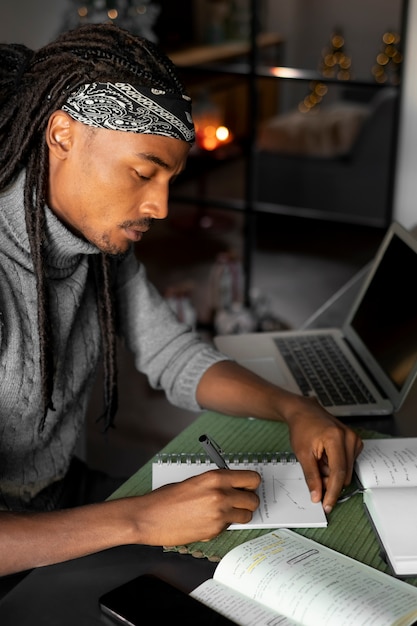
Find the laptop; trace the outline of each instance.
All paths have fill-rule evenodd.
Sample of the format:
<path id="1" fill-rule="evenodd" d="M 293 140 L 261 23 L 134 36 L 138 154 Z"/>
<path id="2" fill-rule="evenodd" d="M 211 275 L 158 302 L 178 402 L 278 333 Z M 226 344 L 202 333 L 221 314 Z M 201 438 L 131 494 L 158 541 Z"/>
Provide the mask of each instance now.
<path id="1" fill-rule="evenodd" d="M 262 377 L 282 387 L 303 395 L 315 396 L 328 411 L 337 417 L 352 416 L 387 415 L 397 412 L 410 392 L 417 375 L 417 239 L 397 222 L 393 222 L 388 229 L 360 289 L 341 328 L 304 329 L 216 336 L 213 341 L 219 350 Z M 335 366 L 336 373 L 328 381 L 324 373 L 327 366 Z"/>

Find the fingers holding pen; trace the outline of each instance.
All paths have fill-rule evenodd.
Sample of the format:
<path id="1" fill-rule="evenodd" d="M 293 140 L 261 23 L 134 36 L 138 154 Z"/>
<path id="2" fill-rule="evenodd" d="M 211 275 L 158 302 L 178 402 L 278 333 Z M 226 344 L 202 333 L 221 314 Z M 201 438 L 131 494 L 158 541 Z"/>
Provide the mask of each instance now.
<path id="1" fill-rule="evenodd" d="M 213 508 L 218 510 L 224 518 L 228 520 L 227 526 L 233 523 L 237 523 L 242 524 L 250 522 L 253 514 L 258 507 L 260 502 L 259 497 L 255 491 L 261 483 L 261 477 L 257 472 L 246 470 L 214 470 L 214 477 L 219 483 L 212 486 L 211 492 L 213 499 Z"/>
<path id="2" fill-rule="evenodd" d="M 257 472 L 246 470 L 223 470 L 218 469 L 205 472 L 177 483 L 168 484 L 140 497 L 141 510 L 140 514 L 142 531 L 146 526 L 146 541 L 142 536 L 141 542 L 157 545 L 175 545 L 214 538 L 227 528 L 230 524 L 236 523 L 243 524 L 249 522 L 259 505 L 259 498 L 255 491 L 260 484 L 261 478 Z M 165 516 L 164 511 L 170 511 L 169 521 Z M 147 515 L 142 515 L 145 507 Z"/>
<path id="3" fill-rule="evenodd" d="M 209 505 L 213 514 L 216 510 L 220 516 L 219 521 L 222 520 L 223 525 L 220 531 L 212 536 L 212 538 L 221 532 L 227 529 L 230 524 L 245 524 L 250 522 L 260 503 L 259 497 L 255 491 L 259 486 L 261 482 L 261 477 L 257 472 L 246 470 L 214 470 L 208 478 L 215 479 L 215 483 L 210 486 L 209 493 L 212 499 Z"/>
<path id="4" fill-rule="evenodd" d="M 256 491 L 261 482 L 261 477 L 257 472 L 249 470 L 214 470 L 206 473 L 206 480 L 210 483 L 206 486 L 216 502 L 212 504 L 219 505 L 226 513 L 230 510 L 236 511 L 243 510 L 253 513 L 259 507 L 259 498 Z M 245 521 L 250 521 L 251 517 Z M 236 523 L 236 519 L 231 520 Z"/>
<path id="5" fill-rule="evenodd" d="M 261 481 L 261 477 L 257 472 L 249 471 L 235 471 L 232 476 L 225 475 L 225 478 L 233 480 L 231 486 L 235 489 L 247 491 L 245 495 L 241 494 L 243 503 L 237 506 L 237 510 L 242 511 L 244 510 L 253 512 L 259 505 L 259 499 L 257 495 L 253 493 L 252 500 L 255 507 L 247 509 L 247 497 L 248 493 L 252 493 L 259 485 Z M 199 441 L 212 461 L 222 471 L 229 471 L 229 466 L 224 457 L 220 446 L 215 442 L 213 438 L 206 434 L 202 434 L 199 438 Z M 247 519 L 243 520 L 239 523 L 250 521 L 251 515 Z M 234 494 L 235 498 L 239 494 Z"/>

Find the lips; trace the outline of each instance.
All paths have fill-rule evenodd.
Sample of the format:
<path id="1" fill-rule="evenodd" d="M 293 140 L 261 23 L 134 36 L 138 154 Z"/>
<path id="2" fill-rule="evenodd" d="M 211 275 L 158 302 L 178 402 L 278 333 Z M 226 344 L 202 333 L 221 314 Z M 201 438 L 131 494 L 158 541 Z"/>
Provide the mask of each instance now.
<path id="1" fill-rule="evenodd" d="M 138 242 L 142 239 L 143 235 L 146 231 L 143 231 L 131 228 L 124 228 L 125 232 L 128 239 L 134 242 Z"/>

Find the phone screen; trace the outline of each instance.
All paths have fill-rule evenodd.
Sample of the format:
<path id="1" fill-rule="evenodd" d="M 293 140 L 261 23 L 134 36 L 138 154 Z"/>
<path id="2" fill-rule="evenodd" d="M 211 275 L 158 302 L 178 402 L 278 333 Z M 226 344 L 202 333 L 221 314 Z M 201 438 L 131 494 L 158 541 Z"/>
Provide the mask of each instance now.
<path id="1" fill-rule="evenodd" d="M 168 582 L 156 576 L 149 574 L 139 576 L 116 588 L 102 595 L 99 599 L 99 604 L 102 611 L 117 623 L 127 626 L 141 626 L 148 620 L 153 623 L 163 623 L 162 619 L 171 621 L 175 618 L 179 619 L 182 626 L 232 626 L 236 626 L 236 623 L 218 613 Z"/>

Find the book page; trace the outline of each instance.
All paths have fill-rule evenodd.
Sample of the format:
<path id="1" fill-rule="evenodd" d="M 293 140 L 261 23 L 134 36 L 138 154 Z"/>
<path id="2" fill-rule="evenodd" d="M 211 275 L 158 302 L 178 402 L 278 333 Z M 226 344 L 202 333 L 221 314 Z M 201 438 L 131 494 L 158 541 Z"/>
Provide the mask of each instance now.
<path id="1" fill-rule="evenodd" d="M 390 563 L 397 575 L 417 575 L 417 488 L 412 489 L 404 487 L 393 490 L 388 488 L 366 490 L 364 494 L 364 502 L 368 509 L 379 537 L 387 554 Z"/>
<path id="2" fill-rule="evenodd" d="M 230 551 L 220 562 L 215 571 L 214 579 L 259 602 L 265 606 L 305 626 L 341 626 L 365 626 L 369 625 L 390 626 L 394 624 L 411 625 L 417 618 L 417 588 L 383 573 L 286 529 L 280 529 L 244 543 Z"/>
<path id="3" fill-rule="evenodd" d="M 192 591 L 190 595 L 214 609 L 221 614 L 236 622 L 241 626 L 302 626 L 297 622 L 278 614 L 266 607 L 249 599 L 240 593 L 225 586 L 213 579 L 209 579 Z"/>
<path id="4" fill-rule="evenodd" d="M 417 486 L 417 437 L 399 438 L 395 438 L 364 440 L 364 447 L 356 461 L 355 468 L 356 473 L 362 485 L 367 488 L 407 486 Z"/>
<path id="5" fill-rule="evenodd" d="M 232 524 L 228 529 L 291 527 L 306 528 L 327 526 L 327 520 L 321 502 L 317 503 L 312 502 L 305 478 L 300 463 L 293 461 L 263 463 L 265 462 L 235 463 L 232 459 L 229 463 L 230 470 L 241 469 L 258 471 L 263 479 L 257 491 L 260 499 L 260 506 L 254 513 L 251 522 L 244 524 Z M 180 481 L 211 469 L 218 469 L 215 464 L 208 462 L 178 462 L 170 463 L 153 463 L 152 476 L 152 488 L 155 489 L 165 484 Z"/>

